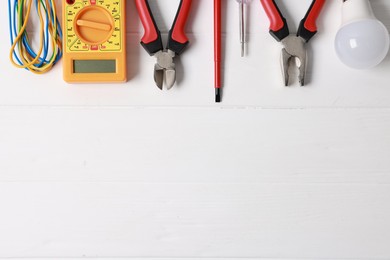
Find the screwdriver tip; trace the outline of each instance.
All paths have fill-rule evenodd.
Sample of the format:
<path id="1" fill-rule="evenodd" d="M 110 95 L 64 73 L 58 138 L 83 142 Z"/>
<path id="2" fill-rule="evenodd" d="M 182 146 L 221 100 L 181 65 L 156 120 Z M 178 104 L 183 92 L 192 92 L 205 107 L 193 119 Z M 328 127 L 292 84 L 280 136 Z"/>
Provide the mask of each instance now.
<path id="1" fill-rule="evenodd" d="M 215 101 L 216 103 L 220 103 L 221 101 L 221 88 L 216 88 L 215 91 Z"/>

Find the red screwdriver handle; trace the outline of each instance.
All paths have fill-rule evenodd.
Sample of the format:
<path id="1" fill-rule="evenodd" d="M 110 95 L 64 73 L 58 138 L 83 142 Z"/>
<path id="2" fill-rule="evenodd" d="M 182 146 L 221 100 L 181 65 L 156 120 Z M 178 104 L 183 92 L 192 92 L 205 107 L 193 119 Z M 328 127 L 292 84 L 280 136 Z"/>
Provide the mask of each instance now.
<path id="1" fill-rule="evenodd" d="M 150 55 L 152 55 L 157 52 L 163 49 L 160 30 L 159 31 L 151 11 L 149 4 L 147 0 L 135 0 L 136 5 L 139 16 L 144 29 L 144 34 L 141 40 L 141 44 Z"/>
<path id="2" fill-rule="evenodd" d="M 173 25 L 169 32 L 168 46 L 167 47 L 178 55 L 180 55 L 187 45 L 188 45 L 189 41 L 185 33 L 185 28 L 188 18 L 192 2 L 192 0 L 181 0 L 179 5 Z"/>
<path id="3" fill-rule="evenodd" d="M 289 31 L 286 19 L 283 16 L 277 5 L 274 0 L 260 0 L 261 3 L 270 21 L 270 34 L 278 41 L 280 41 L 289 35 Z"/>
<path id="4" fill-rule="evenodd" d="M 301 20 L 297 35 L 301 37 L 306 40 L 307 43 L 317 32 L 317 27 L 316 23 L 318 16 L 319 16 L 324 5 L 326 0 L 313 0 L 311 5 L 304 18 L 304 19 Z"/>

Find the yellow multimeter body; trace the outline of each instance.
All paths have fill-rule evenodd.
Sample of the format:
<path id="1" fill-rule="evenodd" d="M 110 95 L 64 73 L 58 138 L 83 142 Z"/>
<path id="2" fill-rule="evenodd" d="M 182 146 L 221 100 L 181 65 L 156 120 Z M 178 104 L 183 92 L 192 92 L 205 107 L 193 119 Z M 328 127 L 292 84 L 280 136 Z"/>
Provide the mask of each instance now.
<path id="1" fill-rule="evenodd" d="M 127 80 L 126 57 L 126 40 L 125 17 L 125 0 L 63 0 L 64 55 L 63 56 L 63 76 L 65 81 L 72 83 L 85 83 L 124 82 Z"/>

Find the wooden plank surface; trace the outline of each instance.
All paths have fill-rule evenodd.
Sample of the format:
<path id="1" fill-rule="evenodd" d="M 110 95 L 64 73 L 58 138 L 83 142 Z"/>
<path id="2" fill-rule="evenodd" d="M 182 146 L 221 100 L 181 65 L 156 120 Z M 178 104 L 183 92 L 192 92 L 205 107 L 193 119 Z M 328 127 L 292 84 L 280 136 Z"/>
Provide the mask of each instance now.
<path id="1" fill-rule="evenodd" d="M 237 2 L 228 0 L 225 5 L 225 83 L 224 102 L 217 105 L 213 103 L 212 16 L 212 1 L 195 0 L 187 31 L 192 42 L 179 61 L 179 84 L 169 92 L 156 90 L 152 77 L 153 61 L 138 44 L 142 31 L 133 1 L 128 1 L 127 12 L 129 83 L 117 85 L 70 85 L 62 82 L 60 65 L 42 77 L 12 68 L 8 61 L 9 41 L 0 41 L 0 133 L 0 259 L 104 259 L 156 260 L 161 259 L 237 260 L 252 259 L 390 259 L 390 119 L 389 56 L 377 69 L 361 72 L 346 68 L 336 58 L 333 48 L 334 36 L 339 26 L 341 1 L 328 1 L 318 22 L 319 32 L 310 44 L 309 86 L 300 89 L 296 81 L 290 89 L 282 87 L 279 64 L 280 46 L 268 34 L 268 21 L 258 1 L 252 1 L 249 13 L 249 55 L 243 59 L 239 57 Z M 177 0 L 150 1 L 152 9 L 161 13 L 156 16 L 165 35 L 176 10 Z M 305 11 L 303 3 L 308 6 L 311 0 L 280 1 L 294 31 Z M 390 30 L 390 2 L 385 0 L 371 0 L 374 11 Z M 1 15 L 0 35 L 8 36 L 7 15 Z"/>
<path id="2" fill-rule="evenodd" d="M 353 109 L 264 110 L 248 109 L 176 109 L 20 108 L 1 109 L 0 154 L 2 171 L 0 185 L 0 241 L 2 257 L 189 257 L 211 257 L 338 258 L 382 259 L 390 255 L 388 244 L 390 211 L 388 204 L 390 199 L 388 150 L 390 146 L 390 136 L 383 131 L 389 129 L 390 111 L 382 109 L 365 110 Z"/>
<path id="3" fill-rule="evenodd" d="M 113 108 L 9 108 L 0 110 L 1 169 L 0 180 L 5 182 L 30 181 L 82 181 L 179 182 L 250 182 L 257 181 L 293 183 L 390 183 L 389 175 L 390 163 L 388 157 L 390 148 L 390 109 L 361 110 L 357 109 L 299 109 L 293 110 L 271 109 L 200 109 L 154 108 L 135 109 Z"/>
<path id="4" fill-rule="evenodd" d="M 240 183 L 139 183 L 113 182 L 41 182 L 37 183 L 0 183 L 0 192 L 3 209 L 1 220 L 3 232 L 0 236 L 2 256 L 13 257 L 129 257 L 171 257 L 180 258 L 203 257 L 219 258 L 250 257 L 329 259 L 338 258 L 361 259 L 387 259 L 390 253 L 388 243 L 390 236 L 388 202 L 390 198 L 389 185 L 300 184 Z"/>

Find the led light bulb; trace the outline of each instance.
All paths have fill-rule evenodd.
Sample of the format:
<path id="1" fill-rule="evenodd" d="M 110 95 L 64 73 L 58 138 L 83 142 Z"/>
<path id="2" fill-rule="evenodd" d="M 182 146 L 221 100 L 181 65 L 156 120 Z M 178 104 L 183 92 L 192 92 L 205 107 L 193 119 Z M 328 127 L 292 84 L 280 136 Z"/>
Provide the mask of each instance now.
<path id="1" fill-rule="evenodd" d="M 341 27 L 337 33 L 335 40 L 335 46 L 336 52 L 340 60 L 347 66 L 357 69 L 368 69 L 376 66 L 385 58 L 389 50 L 390 41 L 387 29 L 374 15 L 370 4 L 368 0 L 344 0 L 342 12 L 343 18 Z"/>

